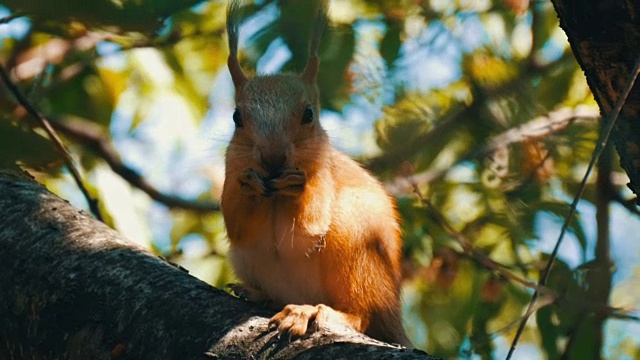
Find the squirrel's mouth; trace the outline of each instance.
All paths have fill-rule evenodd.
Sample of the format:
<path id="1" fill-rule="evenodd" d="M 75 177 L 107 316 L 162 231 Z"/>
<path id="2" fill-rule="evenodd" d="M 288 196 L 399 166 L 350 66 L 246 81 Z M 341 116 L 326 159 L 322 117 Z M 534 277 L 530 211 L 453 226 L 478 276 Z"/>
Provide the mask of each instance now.
<path id="1" fill-rule="evenodd" d="M 261 174 L 257 174 L 261 181 L 266 196 L 276 195 L 293 196 L 302 192 L 305 187 L 306 178 L 305 173 L 296 167 L 279 167 L 266 171 L 263 167 Z"/>
<path id="2" fill-rule="evenodd" d="M 265 176 L 265 180 L 268 181 L 273 180 L 279 178 L 282 174 L 284 170 L 284 169 L 279 167 L 277 168 L 268 168 L 266 169 L 267 175 Z"/>
<path id="3" fill-rule="evenodd" d="M 266 181 L 274 180 L 279 178 L 288 171 L 293 170 L 297 170 L 297 168 L 290 166 L 285 165 L 287 164 L 281 164 L 273 165 L 263 162 L 260 166 L 261 171 L 260 172 L 261 177 Z"/>

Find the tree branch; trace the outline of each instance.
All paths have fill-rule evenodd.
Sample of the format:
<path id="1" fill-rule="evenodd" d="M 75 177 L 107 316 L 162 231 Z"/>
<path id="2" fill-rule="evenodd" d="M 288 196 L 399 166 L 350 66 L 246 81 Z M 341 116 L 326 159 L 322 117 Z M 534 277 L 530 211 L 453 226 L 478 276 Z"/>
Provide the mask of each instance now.
<path id="1" fill-rule="evenodd" d="M 574 56 L 585 74 L 588 85 L 603 114 L 611 112 L 624 90 L 624 86 L 640 54 L 638 46 L 640 34 L 636 15 L 640 9 L 640 3 L 636 1 L 609 1 L 587 0 L 582 1 L 564 0 L 551 0 L 560 20 L 560 26 L 566 34 Z M 640 84 L 635 84 L 621 112 L 621 118 L 613 130 L 612 138 L 620 158 L 620 163 L 630 179 L 628 186 L 636 195 L 640 195 L 640 114 Z"/>
<path id="2" fill-rule="evenodd" d="M 502 147 L 532 139 L 542 138 L 551 134 L 564 130 L 572 123 L 579 120 L 587 120 L 594 121 L 601 118 L 598 111 L 586 108 L 579 108 L 573 109 L 563 108 L 534 119 L 518 127 L 506 131 L 489 140 L 487 144 L 478 148 L 449 166 L 435 169 L 409 176 L 400 176 L 385 185 L 386 189 L 393 194 L 399 194 L 404 192 L 408 185 L 417 184 L 427 184 L 443 177 L 456 165 L 469 160 L 481 158 L 490 154 L 497 149 Z"/>
<path id="3" fill-rule="evenodd" d="M 308 358 L 366 357 L 372 359 L 432 359 L 421 351 L 404 349 L 374 340 L 347 328 L 331 327 L 304 339 L 288 343 L 281 343 L 274 332 L 267 332 L 268 316 L 274 313 L 231 296 L 193 277 L 159 258 L 73 207 L 23 175 L 0 172 L 0 297 L 0 358 L 77 359 L 190 359 L 223 358 L 227 359 Z"/>
<path id="4" fill-rule="evenodd" d="M 85 186 L 81 176 L 70 154 L 55 131 L 51 126 L 49 122 L 22 93 L 18 87 L 14 84 L 4 66 L 0 64 L 0 76 L 8 89 L 14 96 L 18 102 L 27 112 L 30 116 L 40 124 L 65 160 L 65 164 L 88 203 L 90 209 L 96 218 L 101 221 L 103 220 L 98 204 L 97 199 L 93 198 Z"/>
<path id="5" fill-rule="evenodd" d="M 133 186 L 139 189 L 148 195 L 154 200 L 165 205 L 170 208 L 177 208 L 206 213 L 220 210 L 220 205 L 212 202 L 197 202 L 170 195 L 159 191 L 140 174 L 122 162 L 120 156 L 100 126 L 94 124 L 88 121 L 74 120 L 67 119 L 63 120 L 59 119 L 53 119 L 52 126 L 85 146 L 106 161 L 112 170 Z"/>
<path id="6" fill-rule="evenodd" d="M 625 84 L 611 112 L 608 112 L 602 128 L 595 148 L 578 190 L 574 197 L 570 207 L 570 211 L 564 221 L 558 238 L 546 266 L 542 272 L 538 285 L 546 285 L 552 268 L 557 257 L 563 238 L 577 210 L 577 206 L 581 198 L 586 187 L 587 181 L 592 170 L 607 146 L 608 141 L 617 121 L 621 111 L 624 106 L 640 72 L 640 55 L 636 60 L 633 70 L 629 73 Z M 523 316 L 523 318 L 512 342 L 507 358 L 510 359 L 515 351 L 518 342 L 525 328 L 529 315 Z M 535 308 L 535 304 L 541 294 L 536 290 L 533 295 L 529 305 L 530 309 Z"/>

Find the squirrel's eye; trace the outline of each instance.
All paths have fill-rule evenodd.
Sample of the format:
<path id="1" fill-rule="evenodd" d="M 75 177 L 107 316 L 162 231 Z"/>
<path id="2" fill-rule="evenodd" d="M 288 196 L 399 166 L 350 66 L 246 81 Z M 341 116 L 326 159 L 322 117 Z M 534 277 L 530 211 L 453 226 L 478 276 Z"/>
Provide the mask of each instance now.
<path id="1" fill-rule="evenodd" d="M 309 104 L 305 109 L 302 118 L 302 124 L 307 124 L 312 122 L 314 117 L 314 113 L 313 109 Z"/>
<path id="2" fill-rule="evenodd" d="M 235 124 L 236 127 L 242 127 L 242 119 L 240 113 L 238 109 L 235 109 L 233 116 L 233 120 Z"/>

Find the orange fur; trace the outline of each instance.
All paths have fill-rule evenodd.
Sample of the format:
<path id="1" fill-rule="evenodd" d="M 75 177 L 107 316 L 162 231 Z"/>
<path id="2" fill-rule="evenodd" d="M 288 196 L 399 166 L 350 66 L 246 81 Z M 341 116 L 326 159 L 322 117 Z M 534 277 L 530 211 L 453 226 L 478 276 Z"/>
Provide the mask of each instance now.
<path id="1" fill-rule="evenodd" d="M 303 336 L 327 322 L 343 323 L 380 340 L 410 345 L 402 328 L 400 304 L 401 240 L 397 212 L 392 199 L 384 190 L 380 183 L 354 161 L 331 147 L 327 135 L 318 122 L 319 106 L 314 70 L 317 66 L 317 58 L 313 57 L 302 75 L 288 74 L 261 76 L 249 79 L 243 74 L 233 53 L 229 62 L 236 87 L 237 117 L 238 123 L 226 154 L 226 175 L 222 197 L 222 209 L 230 242 L 230 260 L 250 299 L 267 299 L 284 309 L 271 319 L 271 326 L 290 336 Z M 238 43 L 230 34 L 230 44 Z"/>

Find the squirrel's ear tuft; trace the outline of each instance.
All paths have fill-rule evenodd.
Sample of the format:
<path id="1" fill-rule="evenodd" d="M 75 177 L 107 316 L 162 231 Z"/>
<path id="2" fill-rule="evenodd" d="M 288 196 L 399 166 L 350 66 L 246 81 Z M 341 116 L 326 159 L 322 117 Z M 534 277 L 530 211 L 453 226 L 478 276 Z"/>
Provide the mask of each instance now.
<path id="1" fill-rule="evenodd" d="M 311 84 L 315 83 L 317 77 L 317 73 L 319 69 L 319 56 L 313 56 L 308 59 L 307 63 L 303 72 L 301 76 L 303 80 Z"/>
<path id="2" fill-rule="evenodd" d="M 238 0 L 231 0 L 228 6 L 227 11 L 226 25 L 227 27 L 228 40 L 230 52 L 228 59 L 228 65 L 236 91 L 237 92 L 242 88 L 247 81 L 247 78 L 242 69 L 239 63 L 237 53 L 238 44 L 239 10 L 240 5 Z"/>
<path id="3" fill-rule="evenodd" d="M 328 9 L 326 0 L 321 0 L 314 23 L 309 44 L 309 55 L 307 63 L 301 77 L 306 81 L 310 83 L 315 83 L 319 67 L 319 61 L 318 50 L 323 31 L 327 22 L 327 13 Z"/>

